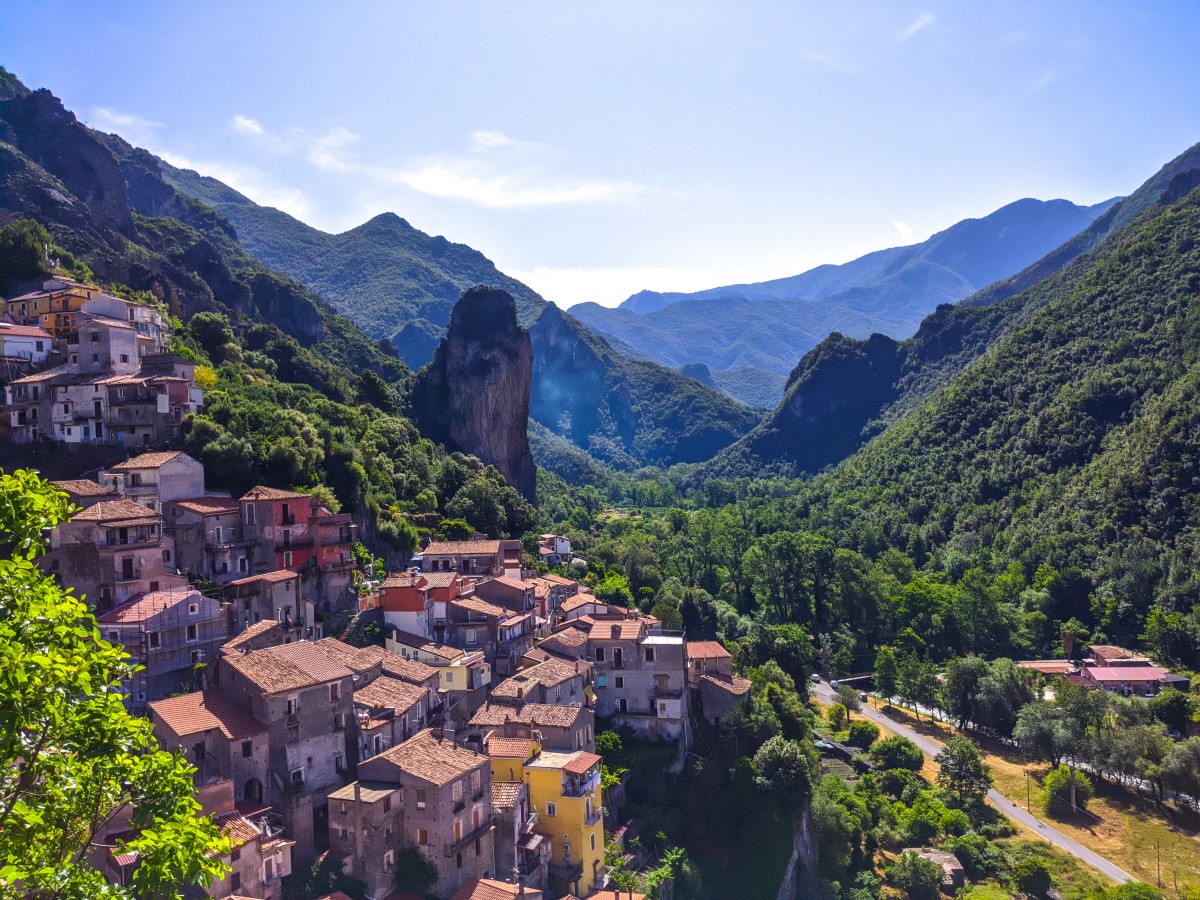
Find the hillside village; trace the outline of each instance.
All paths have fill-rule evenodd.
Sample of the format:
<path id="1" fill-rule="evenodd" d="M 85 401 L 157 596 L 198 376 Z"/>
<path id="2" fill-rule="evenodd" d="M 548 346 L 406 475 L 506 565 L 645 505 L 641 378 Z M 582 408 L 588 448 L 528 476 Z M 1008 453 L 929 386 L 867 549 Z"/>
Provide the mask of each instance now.
<path id="1" fill-rule="evenodd" d="M 690 642 L 649 615 L 602 601 L 573 579 L 548 570 L 570 571 L 571 543 L 561 535 L 543 534 L 535 560 L 518 540 L 474 539 L 430 542 L 402 571 L 362 572 L 355 560 L 356 527 L 350 514 L 332 514 L 311 495 L 259 485 L 237 497 L 206 490 L 204 466 L 181 450 L 148 449 L 87 479 L 53 481 L 79 511 L 53 529 L 41 567 L 89 602 L 104 638 L 123 647 L 140 668 L 123 686 L 126 708 L 151 720 L 162 747 L 180 749 L 194 769 L 201 804 L 234 844 L 228 877 L 208 887 L 207 896 L 277 899 L 294 862 L 325 855 L 367 886 L 368 898 L 401 897 L 393 888 L 399 855 L 417 853 L 437 871 L 432 893 L 444 897 L 604 897 L 606 829 L 614 826 L 595 748 L 597 716 L 645 736 L 675 743 L 680 760 L 690 741 L 693 714 L 717 720 L 749 696 L 750 682 L 732 674 L 730 654 L 717 642 Z M 9 376 L 3 420 L 7 441 L 114 444 L 134 451 L 171 445 L 183 417 L 203 404 L 191 362 L 166 352 L 168 333 L 159 311 L 65 279 L 48 279 L 42 289 L 9 300 L 0 331 Z M 380 642 L 356 646 L 324 633 L 326 622 L 375 623 Z M 112 848 L 97 864 L 113 884 L 128 884 L 139 860 Z M 116 815 L 97 843 L 115 848 L 131 824 Z"/>

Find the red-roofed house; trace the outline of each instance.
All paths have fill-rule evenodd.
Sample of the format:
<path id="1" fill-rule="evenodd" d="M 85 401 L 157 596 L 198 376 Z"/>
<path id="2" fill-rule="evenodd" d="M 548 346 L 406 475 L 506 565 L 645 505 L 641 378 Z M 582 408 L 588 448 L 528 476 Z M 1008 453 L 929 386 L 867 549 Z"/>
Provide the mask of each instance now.
<path id="1" fill-rule="evenodd" d="M 1079 671 L 1084 683 L 1107 691 L 1130 695 L 1149 696 L 1158 693 L 1164 678 L 1170 674 L 1166 669 L 1149 665 L 1123 665 L 1101 666 L 1086 665 Z"/>
<path id="2" fill-rule="evenodd" d="M 156 512 L 162 512 L 164 502 L 202 496 L 205 492 L 203 464 L 181 451 L 143 453 L 100 473 L 99 482 Z"/>
<path id="3" fill-rule="evenodd" d="M 287 568 L 230 581 L 221 590 L 221 597 L 230 604 L 229 613 L 232 634 L 239 634 L 252 625 L 265 620 L 278 621 L 284 629 L 283 642 L 305 639 L 316 641 L 322 638 L 322 624 L 315 620 L 315 608 L 313 602 L 302 598 L 300 575 Z"/>
<path id="4" fill-rule="evenodd" d="M 484 599 L 518 613 L 535 610 L 535 587 L 534 583 L 507 576 L 499 576 L 482 580 L 475 584 L 475 594 Z"/>

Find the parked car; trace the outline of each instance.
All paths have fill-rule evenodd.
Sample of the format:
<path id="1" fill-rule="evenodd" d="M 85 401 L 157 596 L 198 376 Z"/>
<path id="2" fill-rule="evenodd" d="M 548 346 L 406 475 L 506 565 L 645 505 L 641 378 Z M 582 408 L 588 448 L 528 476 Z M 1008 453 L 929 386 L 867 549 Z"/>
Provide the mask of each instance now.
<path id="1" fill-rule="evenodd" d="M 859 696 L 860 701 L 864 702 L 868 702 L 868 695 L 866 692 L 862 692 Z"/>
<path id="2" fill-rule="evenodd" d="M 819 684 L 821 680 L 820 675 L 814 672 L 811 676 L 811 679 L 814 684 Z"/>
<path id="3" fill-rule="evenodd" d="M 831 688 L 836 689 L 838 688 L 839 684 L 837 680 L 831 679 L 829 683 Z"/>

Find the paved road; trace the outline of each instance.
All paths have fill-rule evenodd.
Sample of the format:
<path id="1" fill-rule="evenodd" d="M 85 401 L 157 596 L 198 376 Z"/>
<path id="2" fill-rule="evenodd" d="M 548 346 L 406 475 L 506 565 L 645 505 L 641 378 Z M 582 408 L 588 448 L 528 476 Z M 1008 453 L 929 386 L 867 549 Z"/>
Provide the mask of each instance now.
<path id="1" fill-rule="evenodd" d="M 1024 825 L 1056 846 L 1118 883 L 1136 881 L 1136 879 L 1102 856 L 1043 822 L 997 791 L 993 789 L 988 792 L 988 799 L 1008 817 Z M 912 741 L 928 756 L 935 756 L 941 751 L 941 744 L 864 703 L 858 713 Z M 813 695 L 826 702 L 835 702 L 838 698 L 836 692 L 825 682 L 811 685 Z"/>

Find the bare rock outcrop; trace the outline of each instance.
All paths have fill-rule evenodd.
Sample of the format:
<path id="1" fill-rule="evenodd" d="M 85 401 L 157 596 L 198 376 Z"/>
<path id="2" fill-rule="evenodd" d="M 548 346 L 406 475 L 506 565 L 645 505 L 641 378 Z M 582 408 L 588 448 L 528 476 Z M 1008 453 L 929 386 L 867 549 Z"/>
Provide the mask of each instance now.
<path id="1" fill-rule="evenodd" d="M 412 394 L 412 413 L 424 433 L 453 450 L 469 453 L 494 466 L 527 500 L 536 500 L 536 471 L 527 437 L 533 353 L 528 332 L 518 324 L 514 298 L 506 292 L 482 286 L 466 291 L 452 309 L 447 336 L 442 339 L 431 363 L 419 373 Z"/>

